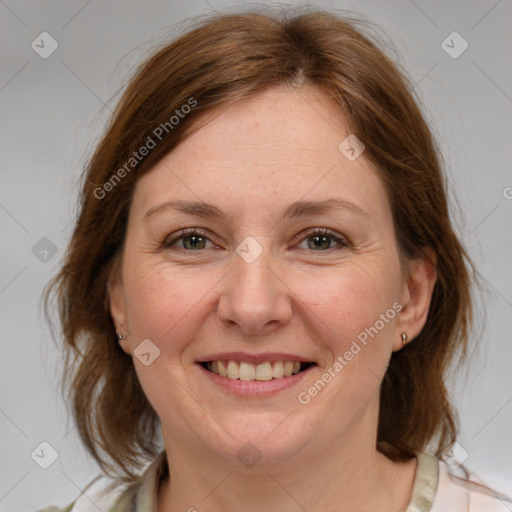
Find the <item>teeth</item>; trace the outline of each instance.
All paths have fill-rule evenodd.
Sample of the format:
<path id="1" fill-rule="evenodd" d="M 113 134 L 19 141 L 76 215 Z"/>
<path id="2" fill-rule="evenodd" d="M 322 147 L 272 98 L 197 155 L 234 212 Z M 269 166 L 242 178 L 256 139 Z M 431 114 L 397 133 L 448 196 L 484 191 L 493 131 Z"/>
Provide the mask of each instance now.
<path id="1" fill-rule="evenodd" d="M 239 364 L 234 361 L 229 361 L 228 364 L 227 370 L 227 374 L 228 378 L 233 379 L 239 379 Z"/>
<path id="2" fill-rule="evenodd" d="M 292 362 L 286 361 L 288 362 L 284 362 L 284 373 L 286 377 L 288 377 L 292 375 L 294 366 L 294 363 Z"/>
<path id="3" fill-rule="evenodd" d="M 239 378 L 242 380 L 246 380 L 248 381 L 255 380 L 256 376 L 257 373 L 255 368 L 254 365 L 243 362 L 241 362 L 239 366 Z"/>
<path id="4" fill-rule="evenodd" d="M 272 367 L 270 362 L 266 362 L 256 366 L 256 380 L 263 381 L 265 381 L 272 380 L 273 376 L 273 372 Z"/>
<path id="5" fill-rule="evenodd" d="M 227 369 L 223 362 L 224 361 L 218 361 L 218 374 L 223 377 L 227 377 Z M 213 372 L 213 367 L 212 370 Z"/>
<path id="6" fill-rule="evenodd" d="M 282 378 L 284 375 L 284 370 L 283 363 L 282 361 L 278 361 L 273 364 L 273 378 Z"/>
<path id="7" fill-rule="evenodd" d="M 227 377 L 234 380 L 238 379 L 246 381 L 271 381 L 269 380 L 285 377 L 289 377 L 300 372 L 301 362 L 285 361 L 266 362 L 256 365 L 246 362 L 239 362 L 231 360 L 227 361 L 209 361 L 206 366 L 208 370 L 222 377 Z"/>

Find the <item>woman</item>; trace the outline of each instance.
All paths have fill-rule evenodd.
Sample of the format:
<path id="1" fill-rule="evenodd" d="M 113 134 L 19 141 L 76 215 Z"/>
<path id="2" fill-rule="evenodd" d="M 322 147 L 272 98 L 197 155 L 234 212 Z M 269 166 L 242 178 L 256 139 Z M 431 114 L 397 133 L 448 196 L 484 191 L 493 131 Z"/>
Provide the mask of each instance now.
<path id="1" fill-rule="evenodd" d="M 450 223 L 438 152 L 406 79 L 354 21 L 326 13 L 310 11 L 298 16 L 221 15 L 203 22 L 147 59 L 132 79 L 87 169 L 81 197 L 81 209 L 63 268 L 47 292 L 57 297 L 68 351 L 68 384 L 77 425 L 86 447 L 111 479 L 96 480 L 67 510 L 160 511 L 295 510 L 464 511 L 509 510 L 507 498 L 477 484 L 446 455 L 456 449 L 457 420 L 445 387 L 445 373 L 453 359 L 465 355 L 471 320 L 470 280 L 474 270 Z"/>

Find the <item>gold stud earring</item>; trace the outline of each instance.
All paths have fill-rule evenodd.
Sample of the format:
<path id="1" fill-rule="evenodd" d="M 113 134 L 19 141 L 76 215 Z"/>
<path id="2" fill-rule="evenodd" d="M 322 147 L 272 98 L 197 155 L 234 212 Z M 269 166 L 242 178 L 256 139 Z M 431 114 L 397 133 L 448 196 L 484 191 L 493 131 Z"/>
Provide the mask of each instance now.
<path id="1" fill-rule="evenodd" d="M 406 333 L 404 332 L 401 333 L 402 345 L 404 346 L 406 344 L 408 337 Z"/>

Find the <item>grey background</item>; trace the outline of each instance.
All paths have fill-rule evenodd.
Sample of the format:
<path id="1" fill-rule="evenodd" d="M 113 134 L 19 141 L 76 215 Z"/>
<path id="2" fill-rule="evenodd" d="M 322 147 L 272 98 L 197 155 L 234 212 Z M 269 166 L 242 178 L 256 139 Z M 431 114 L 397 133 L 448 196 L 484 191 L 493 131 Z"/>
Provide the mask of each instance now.
<path id="1" fill-rule="evenodd" d="M 0 70 L 1 152 L 0 222 L 2 231 L 0 289 L 1 346 L 0 367 L 0 511 L 26 511 L 52 504 L 63 505 L 72 501 L 97 470 L 80 445 L 56 386 L 61 353 L 52 341 L 39 309 L 39 298 L 44 285 L 56 271 L 70 235 L 80 172 L 115 102 L 111 99 L 126 82 L 126 76 L 154 44 L 173 35 L 181 20 L 196 14 L 245 8 L 253 4 L 218 0 L 166 1 L 1 1 L 0 24 L 2 63 Z M 432 121 L 444 153 L 450 190 L 458 197 L 453 212 L 458 231 L 484 277 L 487 290 L 481 298 L 488 315 L 481 331 L 482 349 L 466 373 L 456 375 L 451 388 L 463 422 L 459 442 L 470 455 L 465 464 L 485 483 L 512 495 L 512 380 L 510 368 L 512 357 L 512 272 L 510 262 L 512 251 L 512 188 L 511 159 L 512 68 L 511 64 L 512 32 L 512 1 L 368 1 L 314 1 L 312 6 L 352 10 L 379 25 L 394 43 L 421 96 L 428 119 Z M 46 471 L 34 462 L 30 454 L 45 440 L 57 450 L 59 457 Z M 30 46 L 42 31 L 49 32 L 60 46 L 51 56 L 44 60 Z M 470 44 L 467 50 L 455 60 L 440 45 L 455 30 Z M 47 240 L 39 241 L 46 236 L 58 251 L 53 255 Z M 480 305 L 476 314 L 484 317 Z"/>

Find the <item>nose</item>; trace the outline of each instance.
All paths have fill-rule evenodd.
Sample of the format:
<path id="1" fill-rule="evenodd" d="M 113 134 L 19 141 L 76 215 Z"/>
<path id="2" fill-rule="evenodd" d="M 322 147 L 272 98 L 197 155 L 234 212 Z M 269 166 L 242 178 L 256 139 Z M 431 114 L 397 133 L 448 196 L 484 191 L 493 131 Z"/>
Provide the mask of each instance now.
<path id="1" fill-rule="evenodd" d="M 270 249 L 266 248 L 256 260 L 249 263 L 235 253 L 233 267 L 223 281 L 224 285 L 219 301 L 218 310 L 219 319 L 230 328 L 237 327 L 245 334 L 264 336 L 285 325 L 291 320 L 292 308 L 290 297 L 291 292 L 278 275 L 278 271 L 274 270 Z"/>

